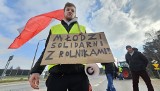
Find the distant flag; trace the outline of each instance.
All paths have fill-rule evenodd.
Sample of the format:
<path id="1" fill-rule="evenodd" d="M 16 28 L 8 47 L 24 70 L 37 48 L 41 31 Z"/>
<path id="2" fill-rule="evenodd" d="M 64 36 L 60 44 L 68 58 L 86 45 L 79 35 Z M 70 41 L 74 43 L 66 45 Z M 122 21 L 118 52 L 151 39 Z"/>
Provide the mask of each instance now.
<path id="1" fill-rule="evenodd" d="M 62 20 L 64 17 L 64 13 L 63 9 L 61 9 L 59 10 L 54 11 L 47 13 L 43 14 L 30 18 L 26 24 L 25 27 L 20 28 L 18 29 L 19 33 L 20 33 L 18 37 L 16 37 L 14 41 L 9 47 L 9 49 L 16 49 L 20 47 L 36 35 L 44 29 L 49 25 L 53 18 L 58 20 Z"/>

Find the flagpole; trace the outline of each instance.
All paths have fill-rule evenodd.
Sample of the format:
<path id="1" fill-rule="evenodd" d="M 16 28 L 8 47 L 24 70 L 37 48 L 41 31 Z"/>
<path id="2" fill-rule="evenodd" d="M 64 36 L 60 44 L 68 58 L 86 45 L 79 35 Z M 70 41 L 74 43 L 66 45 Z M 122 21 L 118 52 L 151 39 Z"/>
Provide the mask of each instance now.
<path id="1" fill-rule="evenodd" d="M 35 60 L 37 53 L 39 45 L 40 42 L 44 40 L 45 40 L 47 39 L 42 39 L 41 41 L 40 39 L 37 45 L 36 49 L 33 60 L 30 71 L 32 70 Z M 30 72 L 29 73 L 30 75 Z"/>

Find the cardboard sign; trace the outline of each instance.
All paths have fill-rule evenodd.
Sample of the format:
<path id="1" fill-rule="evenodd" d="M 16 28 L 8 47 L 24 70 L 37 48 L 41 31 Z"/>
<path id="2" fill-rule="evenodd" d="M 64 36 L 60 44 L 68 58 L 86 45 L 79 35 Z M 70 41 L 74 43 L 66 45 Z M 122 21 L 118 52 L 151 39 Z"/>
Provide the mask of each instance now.
<path id="1" fill-rule="evenodd" d="M 41 65 L 56 64 L 78 64 L 95 63 L 103 63 L 114 62 L 114 59 L 111 51 L 107 41 L 104 33 L 102 32 L 100 33 L 96 33 L 78 34 L 69 34 L 55 35 L 51 35 L 49 41 L 49 42 L 46 49 L 42 60 Z"/>

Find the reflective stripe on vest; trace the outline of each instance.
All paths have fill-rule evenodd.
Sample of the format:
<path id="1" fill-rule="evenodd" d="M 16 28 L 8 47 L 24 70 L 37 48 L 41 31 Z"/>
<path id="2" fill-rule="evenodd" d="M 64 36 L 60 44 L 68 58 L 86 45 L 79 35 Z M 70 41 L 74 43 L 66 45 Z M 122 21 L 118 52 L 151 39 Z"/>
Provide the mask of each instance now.
<path id="1" fill-rule="evenodd" d="M 66 30 L 62 24 L 60 24 L 53 26 L 51 29 L 51 34 L 68 34 L 67 30 Z M 69 34 L 76 34 L 80 33 L 80 30 L 82 33 L 86 33 L 84 32 L 86 31 L 84 26 L 80 25 L 80 27 L 79 25 L 80 29 L 79 31 L 78 25 L 76 22 L 72 27 L 70 31 L 69 30 Z M 48 65 L 48 70 L 54 66 L 56 66 L 56 64 L 52 64 L 54 65 Z"/>
<path id="2" fill-rule="evenodd" d="M 119 67 L 119 72 L 121 73 L 123 71 L 122 67 Z"/>
<path id="3" fill-rule="evenodd" d="M 105 70 L 105 66 L 102 66 L 102 69 Z"/>

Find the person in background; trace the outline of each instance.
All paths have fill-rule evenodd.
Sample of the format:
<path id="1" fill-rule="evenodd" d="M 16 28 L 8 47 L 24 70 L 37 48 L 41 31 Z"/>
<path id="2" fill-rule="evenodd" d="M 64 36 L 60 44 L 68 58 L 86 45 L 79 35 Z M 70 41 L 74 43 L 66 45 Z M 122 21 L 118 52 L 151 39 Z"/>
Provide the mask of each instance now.
<path id="1" fill-rule="evenodd" d="M 121 66 L 118 67 L 119 75 L 119 80 L 123 80 L 123 73 L 122 75 L 123 70 Z"/>
<path id="2" fill-rule="evenodd" d="M 115 71 L 114 72 L 114 78 L 115 80 L 118 76 L 118 68 L 115 64 L 114 62 Z"/>
<path id="3" fill-rule="evenodd" d="M 114 63 L 101 63 L 102 65 L 105 69 L 105 73 L 108 81 L 108 85 L 106 91 L 116 91 L 116 90 L 113 84 L 114 75 L 115 71 L 115 69 L 114 65 L 115 67 Z"/>
<path id="4" fill-rule="evenodd" d="M 151 82 L 150 78 L 146 70 L 147 64 L 148 66 L 148 61 L 146 57 L 140 52 L 139 52 L 137 48 L 137 50 L 133 49 L 130 45 L 127 45 L 126 48 L 127 52 L 125 56 L 126 61 L 129 65 L 130 71 L 131 69 L 132 79 L 133 87 L 133 91 L 139 91 L 138 82 L 139 84 L 139 77 L 143 77 L 142 78 L 146 84 L 148 89 L 148 91 L 154 91 L 154 89 Z"/>

